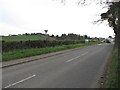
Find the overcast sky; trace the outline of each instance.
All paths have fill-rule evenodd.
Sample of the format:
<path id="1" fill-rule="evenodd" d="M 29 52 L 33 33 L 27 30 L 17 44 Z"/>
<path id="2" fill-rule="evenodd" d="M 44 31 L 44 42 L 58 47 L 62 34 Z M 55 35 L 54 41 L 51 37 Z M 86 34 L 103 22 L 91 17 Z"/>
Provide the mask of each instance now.
<path id="1" fill-rule="evenodd" d="M 91 23 L 95 20 L 101 19 L 100 18 L 99 14 L 103 12 L 107 11 L 107 9 L 102 9 L 99 5 L 93 4 L 84 7 L 82 6 L 78 6 L 75 1 L 76 0 L 68 0 L 68 3 L 67 1 L 66 5 L 61 4 L 60 1 L 52 0 L 0 0 L 0 35 L 18 34 L 27 33 L 44 33 L 44 30 L 48 30 L 48 32 L 49 34 L 60 35 L 64 33 L 68 34 L 69 33 L 73 33 L 82 35 L 86 35 L 85 34 L 92 37 L 104 37 L 113 36 L 113 31 L 107 24 L 107 23 L 99 24 L 95 25 Z"/>

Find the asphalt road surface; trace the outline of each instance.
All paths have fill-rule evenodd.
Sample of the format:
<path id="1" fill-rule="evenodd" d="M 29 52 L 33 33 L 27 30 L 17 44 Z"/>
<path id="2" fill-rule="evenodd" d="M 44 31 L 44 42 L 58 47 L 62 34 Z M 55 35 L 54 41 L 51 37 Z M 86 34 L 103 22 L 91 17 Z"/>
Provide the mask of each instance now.
<path id="1" fill-rule="evenodd" d="M 79 48 L 72 51 L 54 56 L 42 59 L 35 61 L 22 64 L 13 66 L 7 68 L 3 68 L 2 75 L 3 75 L 2 80 L 2 88 L 95 88 L 99 87 L 99 85 L 98 81 L 103 72 L 108 59 L 112 50 L 113 46 L 112 44 L 98 44 L 100 45 L 95 45 Z"/>

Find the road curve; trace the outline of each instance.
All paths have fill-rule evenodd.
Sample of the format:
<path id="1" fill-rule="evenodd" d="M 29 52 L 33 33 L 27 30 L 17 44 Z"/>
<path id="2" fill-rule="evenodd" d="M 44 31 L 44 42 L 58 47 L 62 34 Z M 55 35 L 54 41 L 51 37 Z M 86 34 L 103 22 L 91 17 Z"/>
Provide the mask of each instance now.
<path id="1" fill-rule="evenodd" d="M 106 64 L 112 50 L 113 46 L 114 45 L 108 44 L 97 44 L 99 45 L 94 45 L 76 49 L 76 50 L 58 55 L 50 57 L 35 61 L 22 64 L 5 68 L 2 69 L 2 88 L 95 88 L 99 87 L 98 81 L 100 77 L 104 70 L 105 64 Z"/>

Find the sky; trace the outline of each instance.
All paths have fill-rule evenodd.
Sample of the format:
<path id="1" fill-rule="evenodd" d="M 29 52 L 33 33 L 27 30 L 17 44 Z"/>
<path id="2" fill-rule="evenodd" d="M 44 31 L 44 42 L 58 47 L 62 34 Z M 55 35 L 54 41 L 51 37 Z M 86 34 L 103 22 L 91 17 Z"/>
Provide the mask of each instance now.
<path id="1" fill-rule="evenodd" d="M 44 30 L 48 30 L 48 34 L 53 35 L 51 34 L 57 35 L 72 33 L 83 35 L 87 35 L 91 37 L 102 37 L 106 38 L 109 36 L 114 36 L 114 32 L 113 32 L 112 28 L 109 27 L 107 22 L 105 22 L 101 24 L 93 24 L 93 21 L 100 19 L 100 13 L 107 11 L 107 10 L 105 7 L 103 10 L 103 6 L 97 5 L 93 3 L 93 4 L 86 6 L 77 5 L 77 0 L 68 0 L 65 5 L 60 2 L 60 0 L 0 0 L 0 35 L 18 34 L 29 33 L 44 33 Z"/>

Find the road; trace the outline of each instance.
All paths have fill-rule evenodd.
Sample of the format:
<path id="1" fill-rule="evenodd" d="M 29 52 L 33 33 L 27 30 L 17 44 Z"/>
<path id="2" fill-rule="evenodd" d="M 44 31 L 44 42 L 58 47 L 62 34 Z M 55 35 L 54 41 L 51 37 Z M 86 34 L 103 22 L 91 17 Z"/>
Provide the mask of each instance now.
<path id="1" fill-rule="evenodd" d="M 7 68 L 3 68 L 2 75 L 3 75 L 2 79 L 2 88 L 95 88 L 99 87 L 98 81 L 104 70 L 104 69 L 113 47 L 113 45 L 109 44 L 98 44 L 100 45 L 95 45 L 79 48 L 72 51 L 54 56 L 42 59 L 35 61 L 22 64 L 13 66 Z"/>

